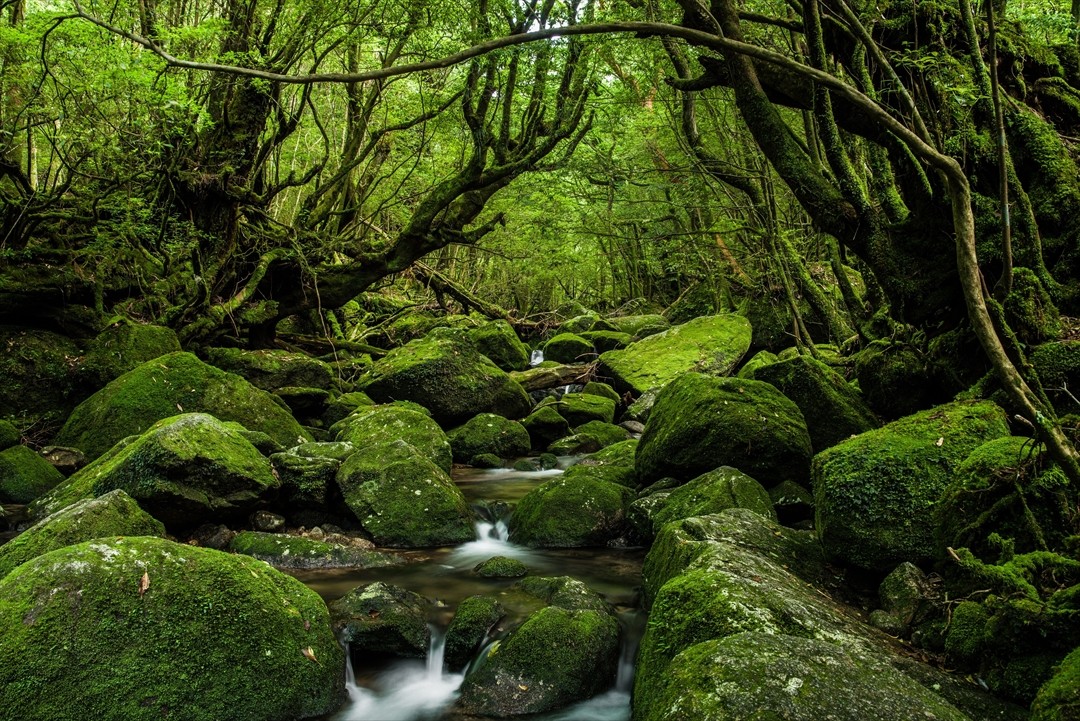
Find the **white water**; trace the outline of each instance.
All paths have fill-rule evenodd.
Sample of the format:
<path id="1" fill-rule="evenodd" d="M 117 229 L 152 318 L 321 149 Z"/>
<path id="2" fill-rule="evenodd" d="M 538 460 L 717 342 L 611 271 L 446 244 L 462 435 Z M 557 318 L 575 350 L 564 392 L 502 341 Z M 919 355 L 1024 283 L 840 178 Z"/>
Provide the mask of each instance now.
<path id="1" fill-rule="evenodd" d="M 530 549 L 511 543 L 506 522 L 501 519 L 494 522 L 480 521 L 475 524 L 477 539 L 459 546 L 450 553 L 447 559 L 448 565 L 457 568 L 469 568 L 494 556 L 504 556 L 517 559 L 527 564 L 537 559 L 537 554 Z"/>
<path id="2" fill-rule="evenodd" d="M 543 351 L 538 349 L 532 351 L 531 354 L 529 363 L 532 368 L 538 365 L 543 362 L 544 358 Z"/>

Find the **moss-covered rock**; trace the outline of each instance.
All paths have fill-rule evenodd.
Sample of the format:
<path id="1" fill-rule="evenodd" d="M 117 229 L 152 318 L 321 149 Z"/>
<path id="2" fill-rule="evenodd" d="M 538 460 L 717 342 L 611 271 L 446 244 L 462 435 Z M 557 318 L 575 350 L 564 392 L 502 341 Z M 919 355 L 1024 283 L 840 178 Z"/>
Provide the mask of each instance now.
<path id="1" fill-rule="evenodd" d="M 444 432 L 432 418 L 416 410 L 396 404 L 388 404 L 375 407 L 363 407 L 333 427 L 338 441 L 350 443 L 357 448 L 400 441 L 404 441 L 422 453 L 429 460 L 448 474 L 453 464 L 452 448 Z"/>
<path id="2" fill-rule="evenodd" d="M 1068 655 L 1056 670 L 1053 677 L 1041 687 L 1033 704 L 1031 721 L 1074 721 L 1080 717 L 1080 648 Z"/>
<path id="3" fill-rule="evenodd" d="M 485 324 L 469 331 L 467 335 L 470 340 L 482 354 L 488 358 L 504 371 L 517 371 L 524 370 L 529 367 L 530 354 L 528 349 L 520 340 L 514 330 L 507 321 L 499 319 Z"/>
<path id="4" fill-rule="evenodd" d="M 321 418 L 331 397 L 330 391 L 320 388 L 289 386 L 274 389 L 273 394 L 284 402 L 289 411 L 297 418 L 308 424 L 321 424 Z"/>
<path id="5" fill-rule="evenodd" d="M 328 389 L 334 386 L 334 376 L 328 364 L 300 353 L 278 350 L 249 350 L 219 347 L 207 349 L 207 361 L 216 367 L 243 377 L 256 387 L 264 390 L 273 391 L 287 387 L 298 387 Z"/>
<path id="6" fill-rule="evenodd" d="M 374 401 L 363 392 L 352 392 L 341 394 L 327 402 L 322 419 L 325 426 L 329 427 L 346 418 L 359 408 L 376 405 Z"/>
<path id="7" fill-rule="evenodd" d="M 717 378 L 698 373 L 686 373 L 661 390 L 637 449 L 636 466 L 640 482 L 647 484 L 666 476 L 688 480 L 722 465 L 732 466 L 770 487 L 784 480 L 802 481 L 808 477 L 812 451 L 805 421 L 797 406 L 772 386 L 764 382 L 732 378 Z"/>
<path id="8" fill-rule="evenodd" d="M 823 363 L 807 356 L 798 356 L 789 360 L 781 361 L 759 367 L 755 375 L 756 380 L 770 383 L 798 406 L 805 419 L 813 448 L 818 452 L 852 436 L 881 426 L 873 413 L 855 390 L 837 373 Z"/>
<path id="9" fill-rule="evenodd" d="M 118 322 L 105 329 L 93 339 L 76 369 L 80 382 L 92 390 L 96 390 L 143 363 L 182 350 L 174 330 L 165 327 L 128 322 Z"/>
<path id="10" fill-rule="evenodd" d="M 660 388 L 651 388 L 639 396 L 632 404 L 628 406 L 622 417 L 624 421 L 628 420 L 646 423 L 658 396 L 661 390 Z"/>
<path id="11" fill-rule="evenodd" d="M 930 596 L 928 578 L 916 565 L 905 562 L 896 567 L 882 582 L 879 587 L 879 597 L 882 610 L 900 621 L 904 627 L 919 620 Z"/>
<path id="12" fill-rule="evenodd" d="M 570 333 L 560 333 L 546 342 L 542 348 L 545 360 L 568 364 L 593 361 L 596 351 L 592 343 L 580 336 Z"/>
<path id="13" fill-rule="evenodd" d="M 132 498 L 122 491 L 115 490 L 100 497 L 79 502 L 47 517 L 0 547 L 0 580 L 25 562 L 54 550 L 98 538 L 125 536 L 164 536 L 165 530 L 163 525 L 140 508 Z"/>
<path id="14" fill-rule="evenodd" d="M 616 331 L 641 338 L 661 332 L 671 327 L 671 322 L 662 315 L 655 314 L 614 316 L 605 319 L 608 324 Z"/>
<path id="15" fill-rule="evenodd" d="M 233 552 L 253 557 L 278 568 L 299 569 L 354 568 L 378 568 L 401 563 L 396 557 L 370 549 L 361 544 L 349 545 L 330 543 L 313 538 L 255 531 L 244 531 L 236 534 L 231 540 L 228 549 Z"/>
<path id="16" fill-rule="evenodd" d="M 520 418 L 529 412 L 532 402 L 520 385 L 467 342 L 452 336 L 437 332 L 395 349 L 374 364 L 370 372 L 358 382 L 358 388 L 377 401 L 412 400 L 429 408 L 435 420 L 445 427 L 460 425 L 479 412 L 491 412 L 512 419 Z"/>
<path id="17" fill-rule="evenodd" d="M 569 479 L 564 475 L 542 484 L 526 494 L 517 505 L 509 523 L 511 539 L 516 543 L 532 547 L 565 547 L 602 546 L 626 533 L 626 510 L 633 497 L 633 492 L 628 488 L 592 478 L 576 476 Z"/>
<path id="18" fill-rule="evenodd" d="M 917 412 L 945 399 L 933 382 L 928 367 L 928 360 L 916 349 L 910 345 L 883 340 L 875 341 L 855 355 L 855 373 L 864 398 L 873 410 L 885 418 L 893 419 Z"/>
<path id="19" fill-rule="evenodd" d="M 544 405 L 538 407 L 520 422 L 528 433 L 533 447 L 546 449 L 553 442 L 570 434 L 570 424 L 556 409 L 553 405 Z"/>
<path id="20" fill-rule="evenodd" d="M 750 380 L 757 380 L 756 374 L 757 370 L 771 364 L 778 362 L 779 359 L 777 355 L 767 350 L 761 350 L 744 363 L 737 373 L 737 377 Z"/>
<path id="21" fill-rule="evenodd" d="M 601 421 L 605 423 L 612 423 L 614 419 L 616 402 L 611 399 L 598 395 L 572 392 L 563 394 L 560 398 L 549 397 L 543 400 L 537 407 L 552 406 L 573 428 L 591 421 Z"/>
<path id="22" fill-rule="evenodd" d="M 558 440 L 548 446 L 548 452 L 557 455 L 574 455 L 584 453 L 592 453 L 614 444 L 630 439 L 630 434 L 626 429 L 612 424 L 594 420 L 583 424 L 573 429 L 572 435 Z"/>
<path id="23" fill-rule="evenodd" d="M 0 706 L 28 719 L 145 719 L 181 716 L 192 721 L 282 721 L 319 716 L 334 711 L 344 698 L 344 655 L 331 630 L 325 603 L 303 584 L 253 559 L 149 537 L 101 539 L 60 549 L 26 562 L 0 582 Z"/>
<path id="24" fill-rule="evenodd" d="M 613 379 L 613 384 L 617 391 L 640 394 L 651 388 L 664 386 L 682 373 L 696 371 L 716 376 L 727 375 L 737 364 L 750 346 L 751 326 L 746 319 L 732 313 L 695 319 L 681 325 L 637 341 L 624 349 L 603 353 L 600 358 L 600 373 Z"/>
<path id="25" fill-rule="evenodd" d="M 509 716 L 550 711 L 587 698 L 608 687 L 614 677 L 618 656 L 619 625 L 609 609 L 570 608 L 558 604 L 545 607 L 531 614 L 524 623 L 496 645 L 481 659 L 462 684 L 459 707 L 466 713 L 494 716 Z"/>
<path id="26" fill-rule="evenodd" d="M 142 433 L 159 420 L 184 412 L 208 413 L 224 421 L 236 421 L 249 430 L 264 432 L 287 448 L 311 438 L 290 414 L 278 405 L 271 394 L 256 388 L 242 378 L 207 365 L 190 353 L 173 353 L 145 363 L 117 378 L 77 407 L 68 419 L 55 440 L 56 444 L 80 448 L 92 459 L 97 458 L 123 438 Z"/>
<path id="27" fill-rule="evenodd" d="M 564 476 L 571 479 L 581 475 L 632 488 L 637 487 L 637 479 L 634 464 L 634 454 L 638 441 L 632 438 L 608 446 L 587 456 L 566 471 Z"/>
<path id="28" fill-rule="evenodd" d="M 591 381 L 583 387 L 581 393 L 589 395 L 594 395 L 610 399 L 617 405 L 621 402 L 621 397 L 609 384 Z"/>
<path id="29" fill-rule="evenodd" d="M 819 721 L 824 718 L 837 721 L 908 721 L 915 718 L 931 721 L 967 721 L 971 718 L 878 657 L 839 647 L 826 641 L 759 632 L 745 632 L 695 645 L 680 653 L 671 663 L 661 684 L 648 698 L 636 699 L 634 721 L 740 721 L 747 719 L 798 721 Z"/>
<path id="30" fill-rule="evenodd" d="M 14 445 L 0 452 L 0 501 L 26 504 L 46 494 L 63 481 L 65 477 L 37 453 L 24 445 Z"/>
<path id="31" fill-rule="evenodd" d="M 0 325 L 0 391 L 0 417 L 42 419 L 46 425 L 51 427 L 61 422 L 81 399 L 75 385 L 74 369 L 83 351 L 76 342 L 64 336 L 43 330 Z"/>
<path id="32" fill-rule="evenodd" d="M 430 631 L 427 621 L 429 602 L 424 597 L 400 587 L 382 582 L 375 582 L 355 589 L 329 605 L 334 629 L 348 646 L 352 655 L 361 658 L 366 654 L 386 654 L 404 657 L 422 658 L 426 655 L 430 642 Z"/>
<path id="33" fill-rule="evenodd" d="M 869 570 L 885 571 L 905 560 L 917 564 L 935 557 L 933 510 L 960 464 L 976 448 L 989 440 L 1009 434 L 1004 412 L 992 402 L 951 403 L 909 416 L 826 449 L 814 457 L 813 470 L 817 529 L 830 557 Z"/>
<path id="34" fill-rule="evenodd" d="M 444 660 L 449 671 L 457 672 L 465 668 L 479 650 L 488 637 L 489 630 L 505 616 L 505 611 L 499 601 L 490 597 L 475 595 L 464 599 L 459 605 L 446 633 L 444 651 Z"/>
<path id="35" fill-rule="evenodd" d="M 363 447 L 348 458 L 339 469 L 336 480 L 346 504 L 372 539 L 381 546 L 402 547 L 427 547 L 459 544 L 474 538 L 471 514 L 465 498 L 446 473 L 410 444 L 400 440 L 389 443 L 383 442 Z"/>
<path id="36" fill-rule="evenodd" d="M 270 455 L 270 461 L 281 483 L 279 499 L 283 507 L 294 509 L 308 509 L 325 507 L 330 497 L 329 493 L 342 461 L 330 458 L 305 457 L 286 452 Z"/>
<path id="37" fill-rule="evenodd" d="M 634 338 L 631 334 L 616 331 L 600 330 L 582 331 L 579 336 L 587 342 L 591 344 L 597 353 L 602 353 L 611 350 L 619 350 L 624 348 L 633 342 Z"/>
<path id="38" fill-rule="evenodd" d="M 453 452 L 454 462 L 469 464 L 475 457 L 485 454 L 491 454 L 501 458 L 509 458 L 526 455 L 531 447 L 530 435 L 522 424 L 494 414 L 487 413 L 475 416 L 463 425 L 448 432 L 447 436 Z"/>
<path id="39" fill-rule="evenodd" d="M 1013 269 L 1012 286 L 1003 303 L 1007 323 L 1020 342 L 1031 346 L 1060 338 L 1062 329 L 1060 315 L 1049 294 L 1033 271 L 1027 268 L 1017 267 Z"/>
<path id="40" fill-rule="evenodd" d="M 0 419 L 0 450 L 5 450 L 20 443 L 21 439 L 21 432 L 11 423 Z"/>
<path id="41" fill-rule="evenodd" d="M 804 487 L 791 481 L 785 481 L 773 487 L 768 491 L 779 521 L 785 525 L 793 525 L 799 522 L 812 521 L 814 503 L 813 494 Z"/>
<path id="42" fill-rule="evenodd" d="M 580 334 L 581 332 L 591 330 L 600 317 L 599 314 L 594 311 L 587 311 L 580 314 L 576 314 L 565 321 L 556 329 L 558 333 Z"/>
<path id="43" fill-rule="evenodd" d="M 667 523 L 681 519 L 718 513 L 729 508 L 744 508 L 776 522 L 776 514 L 769 494 L 756 480 L 733 468 L 723 466 L 704 474 L 665 494 L 660 501 L 646 505 L 646 513 L 651 525 L 651 538 Z"/>
<path id="44" fill-rule="evenodd" d="M 1080 341 L 1070 340 L 1040 344 L 1029 353 L 1029 359 L 1048 395 L 1059 413 L 1080 413 L 1080 407 L 1073 398 L 1073 395 L 1060 389 L 1080 389 Z"/>
<path id="45" fill-rule="evenodd" d="M 966 662 L 976 659 L 983 650 L 987 631 L 988 613 L 981 603 L 970 601 L 963 601 L 953 609 L 945 641 L 945 651 L 955 659 Z"/>
<path id="46" fill-rule="evenodd" d="M 476 565 L 473 570 L 478 575 L 485 578 L 518 578 L 528 575 L 529 571 L 528 567 L 520 560 L 504 556 L 494 556 Z"/>

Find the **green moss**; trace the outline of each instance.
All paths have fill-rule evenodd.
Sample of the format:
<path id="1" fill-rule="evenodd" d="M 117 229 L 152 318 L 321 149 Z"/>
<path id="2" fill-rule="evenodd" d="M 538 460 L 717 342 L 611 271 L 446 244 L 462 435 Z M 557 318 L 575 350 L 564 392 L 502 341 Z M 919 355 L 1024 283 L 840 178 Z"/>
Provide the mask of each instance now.
<path id="1" fill-rule="evenodd" d="M 66 508 L 44 519 L 0 547 L 0 579 L 6 576 L 19 565 L 53 550 L 98 538 L 122 536 L 165 536 L 164 526 L 140 508 L 134 500 L 122 491 L 116 490 L 98 498 L 84 500 Z"/>
<path id="2" fill-rule="evenodd" d="M 96 390 L 141 364 L 167 354 L 180 351 L 181 347 L 174 331 L 165 327 L 127 322 L 119 322 L 102 331 L 89 345 L 86 356 L 78 363 L 77 372 L 81 382 L 91 389 Z"/>
<path id="3" fill-rule="evenodd" d="M 599 315 L 591 311 L 589 311 L 570 318 L 560 325 L 558 329 L 558 333 L 576 334 L 590 330 L 599 319 Z"/>
<path id="4" fill-rule="evenodd" d="M 347 643 L 354 658 L 363 658 L 369 654 L 390 654 L 406 657 L 424 657 L 430 645 L 430 632 L 427 622 L 429 601 L 418 594 L 380 581 L 356 588 L 329 605 L 335 629 L 342 640 Z"/>
<path id="5" fill-rule="evenodd" d="M 264 390 L 272 391 L 286 387 L 305 387 L 327 389 L 332 387 L 334 378 L 329 366 L 325 363 L 299 353 L 275 350 L 259 350 L 253 351 L 234 348 L 211 348 L 206 352 L 209 363 L 221 369 L 242 376 L 255 386 Z"/>
<path id="6" fill-rule="evenodd" d="M 723 301 L 719 291 L 714 283 L 708 282 L 699 282 L 682 293 L 679 298 L 666 309 L 664 314 L 672 324 L 681 324 L 698 317 L 713 315 L 723 310 Z"/>
<path id="7" fill-rule="evenodd" d="M 618 350 L 624 348 L 633 342 L 634 338 L 629 334 L 616 331 L 602 330 L 581 331 L 580 337 L 592 345 L 596 352 L 601 353 L 611 350 Z"/>
<path id="8" fill-rule="evenodd" d="M 700 476 L 671 491 L 662 502 L 653 508 L 651 515 L 653 535 L 664 525 L 670 522 L 691 517 L 718 513 L 729 508 L 745 508 L 776 522 L 776 514 L 769 494 L 757 481 L 733 468 L 723 466 Z"/>
<path id="9" fill-rule="evenodd" d="M 768 383 L 734 378 L 716 378 L 696 373 L 687 373 L 672 382 L 659 395 L 637 449 L 636 464 L 640 482 L 647 484 L 666 476 L 688 479 L 696 477 L 721 465 L 729 465 L 749 475 L 768 487 L 785 480 L 803 481 L 808 477 L 811 447 L 804 419 L 797 406 Z"/>
<path id="10" fill-rule="evenodd" d="M 0 452 L 0 501 L 26 504 L 44 495 L 63 481 L 63 476 L 47 461 L 28 447 L 21 445 L 15 445 Z"/>
<path id="11" fill-rule="evenodd" d="M 613 379 L 612 383 L 617 391 L 640 394 L 651 388 L 664 386 L 681 373 L 696 371 L 718 376 L 726 375 L 734 368 L 750 346 L 751 330 L 749 322 L 741 316 L 726 314 L 695 319 L 634 343 L 623 350 L 604 352 L 600 358 L 600 373 Z"/>
<path id="12" fill-rule="evenodd" d="M 324 424 L 328 427 L 347 417 L 362 406 L 372 406 L 376 403 L 364 392 L 352 392 L 342 394 L 328 402 L 322 418 Z"/>
<path id="13" fill-rule="evenodd" d="M 653 314 L 645 315 L 615 316 L 605 319 L 611 325 L 612 330 L 640 338 L 660 332 L 672 326 L 671 322 L 662 315 Z"/>
<path id="14" fill-rule="evenodd" d="M 527 348 L 521 341 L 508 322 L 500 319 L 483 325 L 468 332 L 468 337 L 480 352 L 491 360 L 504 371 L 523 370 L 529 367 L 530 354 Z"/>
<path id="15" fill-rule="evenodd" d="M 617 462 L 609 462 L 595 458 L 606 449 L 602 450 L 587 457 L 580 462 L 568 468 L 563 477 L 570 481 L 580 478 L 603 481 L 630 488 L 637 488 L 636 473 L 632 464 L 632 454 L 630 459 Z"/>
<path id="16" fill-rule="evenodd" d="M 987 630 L 988 614 L 982 604 L 970 601 L 963 601 L 953 609 L 950 623 L 945 641 L 945 650 L 953 657 L 965 662 L 970 662 L 977 659 L 983 648 Z"/>
<path id="17" fill-rule="evenodd" d="M 5 450 L 20 443 L 21 439 L 21 432 L 11 423 L 0 419 L 0 450 Z"/>
<path id="18" fill-rule="evenodd" d="M 1051 679 L 1040 689 L 1032 707 L 1032 721 L 1073 721 L 1080 710 L 1080 648 L 1071 653 L 1063 660 Z"/>
<path id="19" fill-rule="evenodd" d="M 592 343 L 580 336 L 570 333 L 560 333 L 546 342 L 543 347 L 544 359 L 567 364 L 574 363 L 589 362 L 594 359 L 596 351 Z"/>
<path id="20" fill-rule="evenodd" d="M 454 461 L 451 445 L 445 434 L 433 419 L 413 409 L 394 404 L 373 407 L 361 407 L 357 412 L 332 427 L 338 441 L 347 442 L 358 448 L 375 444 L 383 444 L 402 440 L 422 452 L 426 458 L 448 474 Z"/>
<path id="21" fill-rule="evenodd" d="M 477 455 L 490 454 L 502 458 L 508 458 L 526 455 L 530 451 L 531 443 L 529 433 L 522 424 L 490 413 L 475 416 L 463 425 L 448 432 L 447 436 L 453 452 L 454 462 L 469 464 Z"/>
<path id="22" fill-rule="evenodd" d="M 444 658 L 448 669 L 452 672 L 460 671 L 469 663 L 486 639 L 489 631 L 505 615 L 505 611 L 499 601 L 493 598 L 477 595 L 468 597 L 460 603 L 446 632 L 444 652 Z"/>
<path id="23" fill-rule="evenodd" d="M 828 554 L 835 558 L 865 569 L 884 571 L 905 560 L 917 563 L 935 558 L 933 510 L 957 469 L 970 452 L 987 441 L 1009 434 L 1004 412 L 995 404 L 983 401 L 951 403 L 909 416 L 826 449 L 814 457 L 813 470 L 817 529 Z"/>
<path id="24" fill-rule="evenodd" d="M 239 377 L 219 370 L 200 361 L 191 353 L 173 353 L 145 363 L 119 377 L 78 406 L 69 418 L 55 440 L 55 444 L 80 448 L 93 460 L 127 436 L 141 434 L 157 421 L 175 415 L 178 411 L 208 413 L 224 421 L 235 421 L 251 430 L 264 432 L 286 447 L 310 438 L 290 414 L 274 402 L 274 396 L 251 385 Z"/>
<path id="25" fill-rule="evenodd" d="M 927 359 L 916 349 L 908 345 L 886 341 L 876 341 L 855 355 L 855 372 L 863 395 L 872 409 L 886 418 L 896 418 L 913 413 L 943 399 L 932 383 L 927 368 Z"/>
<path id="26" fill-rule="evenodd" d="M 758 369 L 776 362 L 780 359 L 777 355 L 767 350 L 762 350 L 757 353 L 742 365 L 737 374 L 737 377 L 750 380 L 756 380 L 756 373 Z"/>
<path id="27" fill-rule="evenodd" d="M 554 442 L 547 448 L 548 452 L 558 455 L 574 455 L 582 453 L 591 453 L 613 444 L 628 440 L 630 435 L 624 428 L 600 421 L 593 420 L 574 428 L 572 435 Z"/>
<path id="28" fill-rule="evenodd" d="M 519 560 L 503 556 L 495 556 L 476 565 L 473 570 L 478 575 L 485 578 L 519 578 L 525 576 L 529 573 L 528 567 Z"/>
<path id="29" fill-rule="evenodd" d="M 1026 268 L 1018 267 L 1013 269 L 1012 287 L 1003 304 L 1007 322 L 1019 341 L 1029 346 L 1057 339 L 1061 333 L 1060 315 L 1049 294 L 1034 272 Z"/>
<path id="30" fill-rule="evenodd" d="M 626 509 L 633 497 L 631 489 L 602 481 L 578 476 L 568 479 L 565 475 L 544 483 L 531 491 L 518 503 L 509 524 L 511 539 L 516 543 L 532 547 L 566 547 L 603 546 L 626 532 Z"/>
<path id="31" fill-rule="evenodd" d="M 1040 344 L 1029 353 L 1029 360 L 1057 411 L 1062 414 L 1080 412 L 1080 405 L 1073 399 L 1073 395 L 1063 390 L 1080 388 L 1080 341 L 1070 340 Z"/>
<path id="32" fill-rule="evenodd" d="M 334 712 L 344 696 L 344 658 L 321 599 L 301 583 L 255 560 L 145 536 L 112 540 L 99 540 L 59 549 L 24 564 L 0 581 L 0 623 L 6 630 L 0 637 L 0 705 L 19 709 L 20 717 L 38 719 L 113 718 L 140 719 L 180 715 L 192 721 L 284 721 Z M 140 578 L 150 583 L 140 594 Z"/>
<path id="33" fill-rule="evenodd" d="M 242 531 L 234 536 L 229 545 L 229 551 L 258 559 L 278 568 L 300 569 L 349 568 L 361 569 L 384 567 L 400 563 L 395 557 L 357 545 L 353 546 L 325 542 L 315 539 L 281 534 L 250 531 Z"/>
<path id="34" fill-rule="evenodd" d="M 474 538 L 471 514 L 465 498 L 446 473 L 408 443 L 399 440 L 391 443 L 383 442 L 362 447 L 347 459 L 338 471 L 337 480 L 346 504 L 375 542 L 379 545 L 397 547 L 426 547 L 458 544 Z"/>
<path id="35" fill-rule="evenodd" d="M 591 381 L 582 388 L 582 393 L 588 395 L 594 395 L 610 399 L 617 405 L 621 402 L 621 397 L 609 384 Z"/>
<path id="36" fill-rule="evenodd" d="M 5 349 L 0 355 L 0 417 L 42 419 L 47 427 L 54 427 L 64 419 L 80 399 L 74 383 L 75 377 L 73 370 L 79 360 L 81 349 L 77 343 L 65 337 L 48 331 L 5 326 L 0 326 L 0 348 Z"/>
<path id="37" fill-rule="evenodd" d="M 529 434 L 532 446 L 536 448 L 547 448 L 552 442 L 570 434 L 570 425 L 554 406 L 550 405 L 540 405 L 521 422 Z"/>
<path id="38" fill-rule="evenodd" d="M 549 406 L 554 408 L 568 423 L 572 427 L 576 427 L 591 421 L 601 421 L 608 424 L 613 423 L 617 401 L 610 398 L 595 394 L 577 393 L 567 393 L 557 399 L 549 397 L 538 404 L 537 409 Z"/>
<path id="39" fill-rule="evenodd" d="M 331 458 L 306 457 L 287 452 L 270 455 L 270 460 L 277 475 L 281 482 L 280 499 L 287 507 L 295 509 L 324 507 L 329 499 L 329 490 L 342 461 Z"/>

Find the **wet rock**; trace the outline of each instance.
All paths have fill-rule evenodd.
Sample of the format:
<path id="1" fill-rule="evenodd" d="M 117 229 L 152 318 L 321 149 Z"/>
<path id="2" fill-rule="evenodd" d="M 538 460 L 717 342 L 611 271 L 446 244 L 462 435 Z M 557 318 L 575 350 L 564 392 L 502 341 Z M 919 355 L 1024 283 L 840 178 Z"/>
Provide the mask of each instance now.
<path id="1" fill-rule="evenodd" d="M 223 524 L 203 524 L 194 530 L 191 534 L 190 539 L 195 545 L 216 550 L 226 550 L 236 533 Z"/>
<path id="2" fill-rule="evenodd" d="M 619 427 L 623 428 L 632 434 L 639 435 L 644 432 L 645 425 L 639 421 L 629 420 L 627 421 L 623 421 L 618 424 Z"/>
<path id="3" fill-rule="evenodd" d="M 260 532 L 273 533 L 283 530 L 285 526 L 285 519 L 283 516 L 263 510 L 258 510 L 251 516 L 250 521 L 253 529 Z"/>
<path id="4" fill-rule="evenodd" d="M 362 407 L 333 427 L 337 440 L 350 443 L 355 449 L 378 444 L 404 441 L 419 451 L 429 460 L 448 474 L 453 464 L 452 448 L 446 435 L 432 418 L 413 407 L 397 404 L 387 404 L 379 406 Z"/>
<path id="5" fill-rule="evenodd" d="M 485 578 L 519 578 L 525 576 L 529 573 L 528 567 L 519 560 L 503 556 L 495 556 L 476 565 L 473 570 L 478 575 Z"/>
<path id="6" fill-rule="evenodd" d="M 511 538 L 514 542 L 536 548 L 602 546 L 627 533 L 626 510 L 633 498 L 633 492 L 626 487 L 588 476 L 586 467 L 581 473 L 568 479 L 565 474 L 542 484 L 531 491 L 519 502 L 509 523 Z"/>
<path id="7" fill-rule="evenodd" d="M 570 333 L 560 333 L 546 342 L 543 348 L 544 359 L 566 364 L 589 362 L 595 358 L 596 352 L 591 342 L 580 336 Z"/>
<path id="8" fill-rule="evenodd" d="M 85 454 L 78 449 L 59 446 L 45 446 L 41 452 L 41 456 L 64 476 L 68 477 L 88 464 L 88 460 Z"/>
<path id="9" fill-rule="evenodd" d="M 609 423 L 594 420 L 575 427 L 571 435 L 553 442 L 548 447 L 548 452 L 557 456 L 564 455 L 578 455 L 584 453 L 594 453 L 608 446 L 622 442 L 630 439 L 630 434 L 624 429 Z"/>
<path id="10" fill-rule="evenodd" d="M 600 421 L 609 424 L 613 422 L 616 408 L 616 401 L 605 397 L 592 394 L 569 392 L 558 398 L 547 398 L 539 404 L 537 409 L 549 406 L 555 409 L 567 422 L 572 428 L 593 421 Z"/>
<path id="11" fill-rule="evenodd" d="M 526 429 L 530 437 L 532 447 L 539 448 L 546 448 L 553 442 L 570 434 L 570 425 L 554 407 L 548 405 L 539 407 L 522 420 L 522 424 Z"/>
<path id="12" fill-rule="evenodd" d="M 466 667 L 487 640 L 489 632 L 505 615 L 505 611 L 499 601 L 493 598 L 478 595 L 468 597 L 460 603 L 447 630 L 445 641 L 444 659 L 449 671 L 457 673 Z"/>
<path id="13" fill-rule="evenodd" d="M 397 565 L 401 561 L 394 556 L 372 550 L 369 542 L 343 543 L 283 534 L 246 531 L 234 535 L 228 545 L 229 550 L 264 561 L 275 567 L 294 569 L 357 568 L 375 568 Z M 346 541 L 350 539 L 340 537 L 336 540 Z"/>
<path id="14" fill-rule="evenodd" d="M 427 653 L 430 643 L 430 631 L 427 620 L 429 601 L 420 595 L 397 586 L 379 582 L 356 588 L 329 605 L 333 626 L 339 637 L 346 643 L 354 657 L 362 657 L 366 654 L 384 654 L 412 658 L 423 658 Z"/>
<path id="15" fill-rule="evenodd" d="M 448 432 L 447 436 L 452 449 L 455 462 L 474 465 L 473 459 L 481 455 L 491 455 L 501 458 L 507 458 L 526 455 L 530 451 L 531 443 L 529 433 L 522 424 L 494 414 L 486 413 L 475 416 L 463 425 Z"/>
<path id="16" fill-rule="evenodd" d="M 46 494 L 63 481 L 64 477 L 47 461 L 27 446 L 15 445 L 0 452 L 0 502 L 9 502 L 26 504 Z"/>

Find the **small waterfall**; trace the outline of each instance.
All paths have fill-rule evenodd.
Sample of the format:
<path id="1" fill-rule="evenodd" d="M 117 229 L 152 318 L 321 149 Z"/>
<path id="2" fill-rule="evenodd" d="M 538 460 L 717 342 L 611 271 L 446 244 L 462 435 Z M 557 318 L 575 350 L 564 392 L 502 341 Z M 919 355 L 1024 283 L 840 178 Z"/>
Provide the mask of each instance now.
<path id="1" fill-rule="evenodd" d="M 536 560 L 536 553 L 532 550 L 515 544 L 509 541 L 509 532 L 506 518 L 498 519 L 477 521 L 475 525 L 476 540 L 461 545 L 454 549 L 447 559 L 449 565 L 459 568 L 470 568 L 483 561 L 495 556 L 504 556 L 518 559 L 527 564 Z"/>
<path id="2" fill-rule="evenodd" d="M 531 352 L 530 359 L 529 363 L 530 367 L 535 367 L 544 361 L 544 355 L 542 350 L 536 349 Z"/>

